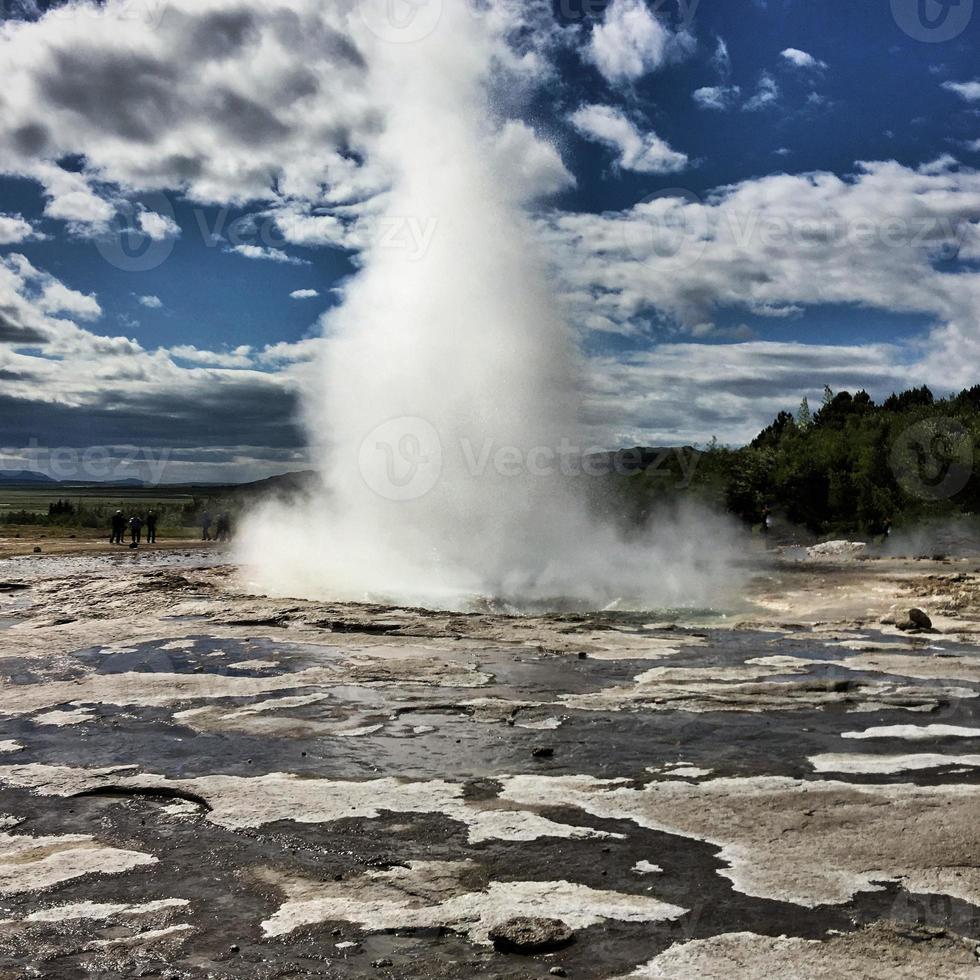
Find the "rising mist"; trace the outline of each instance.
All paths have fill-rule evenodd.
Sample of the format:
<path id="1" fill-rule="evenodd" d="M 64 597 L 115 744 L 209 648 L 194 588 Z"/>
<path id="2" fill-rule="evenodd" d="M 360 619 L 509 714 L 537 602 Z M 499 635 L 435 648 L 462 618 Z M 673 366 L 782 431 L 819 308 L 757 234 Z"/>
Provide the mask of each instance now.
<path id="1" fill-rule="evenodd" d="M 490 103 L 500 42 L 491 20 L 447 2 L 437 28 L 427 38 L 406 44 L 386 43 L 367 32 L 358 40 L 367 60 L 369 96 L 384 110 L 375 159 L 392 177 L 361 258 L 362 268 L 346 287 L 342 305 L 326 321 L 324 351 L 304 400 L 304 419 L 321 477 L 321 489 L 302 504 L 268 503 L 248 515 L 238 549 L 252 587 L 274 596 L 390 601 L 453 609 L 493 606 L 517 611 L 544 606 L 703 606 L 717 602 L 731 580 L 732 534 L 724 520 L 687 508 L 625 537 L 593 515 L 582 493 L 581 456 L 590 448 L 579 421 L 585 374 L 572 332 L 561 315 L 524 213 L 524 159 L 500 151 L 504 121 Z M 417 230 L 407 242 L 397 230 Z"/>

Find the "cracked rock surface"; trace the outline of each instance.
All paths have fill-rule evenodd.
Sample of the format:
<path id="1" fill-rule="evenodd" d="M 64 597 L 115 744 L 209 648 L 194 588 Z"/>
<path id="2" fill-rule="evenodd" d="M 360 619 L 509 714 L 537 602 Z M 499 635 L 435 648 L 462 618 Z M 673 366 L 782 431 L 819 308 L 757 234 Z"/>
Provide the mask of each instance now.
<path id="1" fill-rule="evenodd" d="M 249 595 L 237 570 L 190 553 L 25 558 L 0 562 L 0 978 L 104 978 L 495 978 L 904 977 L 980 977 L 980 653 L 980 571 L 970 562 L 835 561 L 761 567 L 742 614 L 683 622 L 658 611 L 511 616 L 270 599 Z M 921 608 L 937 632 L 905 633 L 895 623 L 910 608 Z M 517 921 L 528 936 L 552 934 L 542 943 L 499 940 Z"/>

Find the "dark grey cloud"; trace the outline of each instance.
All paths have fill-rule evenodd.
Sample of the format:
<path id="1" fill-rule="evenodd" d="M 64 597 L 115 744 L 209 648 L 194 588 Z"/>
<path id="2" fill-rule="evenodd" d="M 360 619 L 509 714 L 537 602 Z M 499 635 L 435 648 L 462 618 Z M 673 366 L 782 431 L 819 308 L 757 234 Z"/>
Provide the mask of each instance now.
<path id="1" fill-rule="evenodd" d="M 22 323 L 16 310 L 11 307 L 0 307 L 0 343 L 7 343 L 23 345 L 28 344 L 44 344 L 48 338 L 43 332 Z"/>
<path id="2" fill-rule="evenodd" d="M 81 46 L 74 49 L 53 51 L 51 63 L 40 73 L 39 84 L 45 100 L 54 108 L 72 111 L 107 133 L 137 142 L 150 142 L 177 117 L 179 107 L 176 65 L 165 63 L 147 55 L 98 47 Z"/>

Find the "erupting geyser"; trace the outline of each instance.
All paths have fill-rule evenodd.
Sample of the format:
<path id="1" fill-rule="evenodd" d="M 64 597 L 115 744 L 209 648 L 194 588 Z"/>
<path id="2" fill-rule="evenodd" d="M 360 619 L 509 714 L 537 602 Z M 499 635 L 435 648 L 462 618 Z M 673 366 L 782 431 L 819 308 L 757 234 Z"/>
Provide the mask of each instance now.
<path id="1" fill-rule="evenodd" d="M 647 607 L 707 602 L 724 579 L 720 523 L 709 531 L 704 514 L 695 522 L 676 519 L 626 540 L 591 516 L 566 465 L 586 448 L 578 424 L 582 366 L 540 261 L 522 208 L 527 160 L 501 149 L 505 124 L 491 108 L 490 93 L 498 44 L 491 18 L 477 16 L 461 2 L 445 2 L 438 25 L 426 38 L 398 44 L 363 31 L 368 97 L 381 106 L 383 119 L 371 162 L 392 176 L 359 273 L 347 284 L 342 305 L 329 317 L 315 383 L 304 397 L 305 421 L 321 466 L 322 490 L 302 505 L 267 504 L 250 515 L 243 528 L 239 556 L 254 584 L 269 595 L 397 602 L 462 609 L 491 599 L 516 610 L 558 601 L 601 607 L 617 600 Z M 705 533 L 714 537 L 710 562 L 696 562 Z"/>

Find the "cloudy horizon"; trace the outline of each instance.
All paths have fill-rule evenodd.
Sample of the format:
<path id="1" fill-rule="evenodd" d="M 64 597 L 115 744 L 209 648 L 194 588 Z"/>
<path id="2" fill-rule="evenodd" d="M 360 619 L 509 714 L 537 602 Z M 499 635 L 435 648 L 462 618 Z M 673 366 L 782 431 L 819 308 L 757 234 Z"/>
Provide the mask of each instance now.
<path id="1" fill-rule="evenodd" d="M 596 447 L 748 441 L 778 413 L 832 389 L 865 389 L 876 399 L 921 383 L 944 395 L 980 381 L 980 83 L 974 63 L 980 16 L 967 1 L 934 34 L 911 17 L 914 3 L 846 4 L 819 10 L 793 0 L 754 0 L 735 12 L 709 0 L 576 2 L 488 0 L 476 7 L 494 44 L 493 161 L 524 202 L 553 279 L 556 298 L 584 353 L 586 428 Z M 371 43 L 412 44 L 412 32 L 439 31 L 442 0 L 428 0 L 396 23 L 379 18 L 372 0 L 123 0 L 59 3 L 8 4 L 0 29 L 0 418 L 0 467 L 50 469 L 86 458 L 83 476 L 239 483 L 310 465 L 297 405 L 331 319 L 368 245 L 422 257 L 440 231 L 439 215 L 390 216 L 383 208 L 393 166 L 376 149 L 386 120 L 364 80 Z"/>

